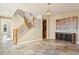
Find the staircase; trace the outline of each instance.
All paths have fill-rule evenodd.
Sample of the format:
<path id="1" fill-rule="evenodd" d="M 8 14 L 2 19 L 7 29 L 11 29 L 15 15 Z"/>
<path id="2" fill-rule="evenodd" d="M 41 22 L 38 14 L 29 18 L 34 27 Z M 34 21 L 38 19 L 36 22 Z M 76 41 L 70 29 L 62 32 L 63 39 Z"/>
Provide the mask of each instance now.
<path id="1" fill-rule="evenodd" d="M 25 16 L 25 12 L 19 9 L 18 9 L 15 14 L 19 14 L 20 15 L 24 18 L 24 23 L 25 21 L 26 27 L 27 25 L 29 29 L 33 27 L 32 21 L 33 23 L 35 18 L 33 16 L 33 18 L 29 23 L 29 19 Z"/>
<path id="2" fill-rule="evenodd" d="M 17 29 L 13 29 L 13 42 L 17 45 L 19 41 L 20 38 L 26 34 L 24 33 L 26 33 L 31 29 L 34 27 L 34 18 L 35 20 L 34 16 L 30 22 L 29 20 L 26 16 L 25 18 L 25 12 L 19 9 L 17 10 L 16 11 L 14 15 L 19 14 L 22 18 L 23 16 L 24 22 L 24 23 L 16 28 Z"/>

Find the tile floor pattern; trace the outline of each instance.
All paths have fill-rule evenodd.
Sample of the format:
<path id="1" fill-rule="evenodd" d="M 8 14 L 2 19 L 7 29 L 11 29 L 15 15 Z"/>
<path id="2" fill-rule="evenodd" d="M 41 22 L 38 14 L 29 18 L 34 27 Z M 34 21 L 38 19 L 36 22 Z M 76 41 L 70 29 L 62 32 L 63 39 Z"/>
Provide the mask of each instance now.
<path id="1" fill-rule="evenodd" d="M 22 45 L 16 47 L 15 45 L 11 45 L 11 44 L 12 43 L 8 42 L 5 44 L 1 43 L 1 40 L 0 43 L 0 55 L 78 55 L 79 53 L 79 46 L 77 45 L 66 42 L 62 41 L 49 40 L 45 41 L 41 40 L 40 41 L 36 41 L 36 42 L 29 43 Z"/>

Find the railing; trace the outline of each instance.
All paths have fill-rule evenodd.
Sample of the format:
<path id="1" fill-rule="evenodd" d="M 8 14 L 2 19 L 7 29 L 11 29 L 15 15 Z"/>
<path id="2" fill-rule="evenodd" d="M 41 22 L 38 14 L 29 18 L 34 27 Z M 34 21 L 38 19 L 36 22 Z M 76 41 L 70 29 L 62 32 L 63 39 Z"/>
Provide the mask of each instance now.
<path id="1" fill-rule="evenodd" d="M 33 18 L 29 23 L 29 19 L 25 17 L 25 12 L 19 9 L 15 12 L 14 16 L 15 15 L 18 14 L 22 16 L 24 19 L 24 21 L 25 23 L 21 25 L 20 26 L 13 30 L 13 41 L 17 46 L 18 40 L 19 39 L 30 29 L 34 27 L 34 22 L 35 18 L 33 16 Z"/>
<path id="2" fill-rule="evenodd" d="M 13 42 L 17 45 L 18 42 L 21 37 L 29 30 L 34 27 L 34 17 L 29 23 L 28 21 L 26 25 L 25 23 L 21 25 L 15 29 L 13 31 Z"/>
<path id="3" fill-rule="evenodd" d="M 35 18 L 33 17 L 34 18 L 30 21 L 28 21 L 28 29 L 32 29 L 30 28 L 34 27 Z"/>
<path id="4" fill-rule="evenodd" d="M 18 39 L 22 37 L 28 30 L 28 29 L 25 24 L 22 24 L 22 25 L 13 30 L 13 41 L 17 46 Z"/>
<path id="5" fill-rule="evenodd" d="M 18 36 L 17 37 L 18 29 L 14 29 L 13 32 L 13 40 L 14 44 L 18 45 L 17 44 Z"/>

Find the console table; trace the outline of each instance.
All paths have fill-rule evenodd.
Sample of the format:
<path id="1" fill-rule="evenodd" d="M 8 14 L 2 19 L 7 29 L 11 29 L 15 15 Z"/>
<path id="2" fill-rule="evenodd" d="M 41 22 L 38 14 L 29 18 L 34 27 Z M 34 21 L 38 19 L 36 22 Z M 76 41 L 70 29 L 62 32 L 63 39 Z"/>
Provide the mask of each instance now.
<path id="1" fill-rule="evenodd" d="M 76 33 L 67 33 L 61 32 L 57 32 L 55 33 L 56 39 L 57 40 L 62 40 L 72 42 L 74 44 L 75 44 L 76 38 Z"/>

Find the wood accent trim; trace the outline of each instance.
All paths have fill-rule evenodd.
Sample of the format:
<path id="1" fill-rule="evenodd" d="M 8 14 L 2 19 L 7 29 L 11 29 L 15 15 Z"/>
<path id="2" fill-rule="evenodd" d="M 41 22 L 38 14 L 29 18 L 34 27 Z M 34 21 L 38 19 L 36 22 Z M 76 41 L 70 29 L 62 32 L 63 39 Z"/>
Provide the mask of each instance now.
<path id="1" fill-rule="evenodd" d="M 12 17 L 4 16 L 0 16 L 0 18 L 8 19 L 12 19 Z"/>
<path id="2" fill-rule="evenodd" d="M 24 21 L 27 27 L 29 28 L 28 23 L 28 18 L 24 17 Z"/>
<path id="3" fill-rule="evenodd" d="M 24 25 L 25 26 L 26 26 L 25 23 L 21 25 L 15 29 L 13 29 L 13 40 L 14 44 L 16 44 L 17 45 L 19 37 L 18 39 L 18 36 L 19 34 L 18 33 L 20 29 L 19 28 Z"/>
<path id="4" fill-rule="evenodd" d="M 13 41 L 17 46 L 18 40 L 18 29 L 14 29 L 13 32 Z"/>
<path id="5" fill-rule="evenodd" d="M 15 43 L 17 46 L 17 28 L 16 31 L 16 38 L 15 36 L 16 40 Z"/>
<path id="6" fill-rule="evenodd" d="M 35 17 L 33 17 L 33 19 L 29 22 L 28 18 L 24 17 L 24 21 L 26 25 L 28 28 L 29 29 L 33 27 L 34 27 Z M 32 21 L 33 24 L 31 24 Z"/>
<path id="7" fill-rule="evenodd" d="M 18 42 L 18 29 L 14 30 L 16 31 L 16 35 L 15 33 L 16 37 L 14 38 L 16 38 L 15 42 L 16 46 Z"/>
<path id="8" fill-rule="evenodd" d="M 74 32 L 72 35 L 72 43 L 75 44 L 76 42 L 76 34 Z"/>

